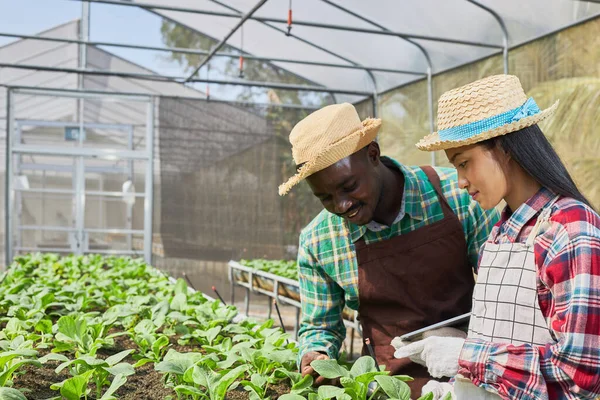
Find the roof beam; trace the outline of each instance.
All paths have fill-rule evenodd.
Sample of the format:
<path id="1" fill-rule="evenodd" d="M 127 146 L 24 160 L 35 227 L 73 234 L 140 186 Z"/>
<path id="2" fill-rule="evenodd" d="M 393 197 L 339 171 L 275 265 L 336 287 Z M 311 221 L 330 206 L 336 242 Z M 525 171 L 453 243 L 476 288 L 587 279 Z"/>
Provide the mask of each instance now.
<path id="1" fill-rule="evenodd" d="M 83 44 L 94 46 L 114 47 L 177 53 L 201 55 L 209 55 L 208 51 L 193 49 L 189 48 L 148 46 L 112 42 L 90 41 L 42 36 L 15 34 L 14 33 L 0 32 L 0 37 L 45 41 L 62 43 Z M 213 56 L 217 57 L 236 58 L 242 55 L 245 60 L 298 64 L 347 69 L 354 69 L 363 70 L 366 68 L 375 72 L 381 72 L 424 76 L 423 72 L 417 71 L 382 68 L 367 66 L 363 67 L 349 64 L 343 64 L 279 58 L 262 57 L 245 54 L 236 54 L 230 53 L 218 52 Z"/>
<path id="2" fill-rule="evenodd" d="M 249 12 L 242 16 L 240 20 L 230 31 L 210 52 L 194 70 L 184 82 L 189 82 L 198 72 L 203 66 L 207 64 L 222 46 L 225 45 L 229 38 L 243 25 L 245 21 L 252 17 L 252 16 L 261 6 L 265 4 L 267 0 L 260 0 Z"/>
<path id="3" fill-rule="evenodd" d="M 188 78 L 181 76 L 158 75 L 88 69 L 55 67 L 36 65 L 20 64 L 0 63 L 0 68 L 10 68 L 65 73 L 75 73 L 87 75 L 112 76 L 118 77 L 147 80 L 179 83 L 183 83 Z M 371 92 L 358 91 L 341 89 L 333 89 L 320 86 L 296 85 L 268 82 L 247 81 L 243 80 L 238 81 L 210 79 L 203 79 L 193 78 L 187 82 L 210 83 L 225 85 L 241 86 L 260 87 L 285 90 L 308 91 L 315 92 L 336 93 L 363 96 L 372 96 Z"/>
<path id="4" fill-rule="evenodd" d="M 294 25 L 318 28 L 338 30 L 378 35 L 397 36 L 411 39 L 417 39 L 471 46 L 499 49 L 503 46 L 488 43 L 462 40 L 431 36 L 389 31 L 385 31 L 347 26 L 318 23 L 309 21 L 303 21 L 293 20 Z M 99 3 L 126 6 L 130 6 L 153 10 L 161 10 L 200 14 L 232 18 L 239 18 L 239 14 L 187 8 L 167 6 L 153 4 L 134 1 L 135 2 L 126 2 L 114 0 L 72 0 L 75 1 L 86 1 L 94 3 Z M 287 24 L 287 19 L 259 17 L 251 17 L 247 19 L 265 23 L 276 23 Z"/>

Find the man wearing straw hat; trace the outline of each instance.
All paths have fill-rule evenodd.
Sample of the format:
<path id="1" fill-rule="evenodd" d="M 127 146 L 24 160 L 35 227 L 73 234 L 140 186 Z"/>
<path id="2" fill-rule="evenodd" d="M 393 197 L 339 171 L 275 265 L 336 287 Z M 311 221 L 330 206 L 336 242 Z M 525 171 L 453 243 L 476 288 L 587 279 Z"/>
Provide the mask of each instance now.
<path id="1" fill-rule="evenodd" d="M 410 375 L 416 379 L 409 383 L 414 393 L 420 393 L 422 386 L 431 378 L 424 367 L 406 359 L 395 359 L 392 339 L 403 334 L 470 311 L 473 286 L 473 269 L 477 264 L 478 252 L 498 218 L 495 210 L 485 211 L 464 191 L 459 188 L 455 171 L 451 169 L 426 167 L 407 167 L 389 158 L 380 156 L 380 148 L 375 140 L 382 120 L 371 118 L 361 121 L 354 107 L 347 103 L 326 107 L 311 114 L 295 126 L 289 136 L 298 173 L 279 187 L 279 194 L 284 195 L 304 178 L 325 208 L 301 233 L 298 258 L 300 291 L 302 302 L 302 322 L 299 334 L 299 364 L 302 373 L 316 375 L 309 363 L 316 359 L 337 358 L 346 331 L 341 317 L 344 305 L 358 311 L 364 338 L 370 338 L 377 361 L 393 373 Z M 316 377 L 315 385 L 323 384 L 323 377 Z"/>

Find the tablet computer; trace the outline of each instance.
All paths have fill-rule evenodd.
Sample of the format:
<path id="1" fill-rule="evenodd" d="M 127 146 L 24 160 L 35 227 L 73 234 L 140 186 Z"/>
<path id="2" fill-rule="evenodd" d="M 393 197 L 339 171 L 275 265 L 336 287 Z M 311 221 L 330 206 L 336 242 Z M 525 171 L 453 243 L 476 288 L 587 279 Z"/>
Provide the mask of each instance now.
<path id="1" fill-rule="evenodd" d="M 468 324 L 470 318 L 471 312 L 466 313 L 431 325 L 408 333 L 400 336 L 401 340 L 406 341 L 411 341 L 420 340 L 425 332 L 436 329 L 444 327 L 448 327 L 465 326 Z"/>

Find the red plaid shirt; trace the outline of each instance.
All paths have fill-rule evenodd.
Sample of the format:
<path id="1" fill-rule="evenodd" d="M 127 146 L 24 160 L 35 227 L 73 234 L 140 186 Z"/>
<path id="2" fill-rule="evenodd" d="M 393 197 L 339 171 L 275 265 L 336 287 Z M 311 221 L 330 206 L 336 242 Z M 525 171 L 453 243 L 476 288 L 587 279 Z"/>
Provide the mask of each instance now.
<path id="1" fill-rule="evenodd" d="M 552 207 L 550 227 L 536 237 L 534 248 L 538 274 L 538 296 L 540 307 L 551 333 L 557 341 L 543 346 L 502 344 L 467 338 L 459 360 L 459 373 L 469 378 L 478 386 L 492 388 L 506 399 L 594 399 L 600 395 L 600 216 L 589 207 L 574 199 L 561 197 Z M 507 208 L 490 235 L 489 241 L 494 243 L 525 242 L 535 223 L 538 212 L 556 196 L 548 190 L 543 188 L 511 215 Z"/>

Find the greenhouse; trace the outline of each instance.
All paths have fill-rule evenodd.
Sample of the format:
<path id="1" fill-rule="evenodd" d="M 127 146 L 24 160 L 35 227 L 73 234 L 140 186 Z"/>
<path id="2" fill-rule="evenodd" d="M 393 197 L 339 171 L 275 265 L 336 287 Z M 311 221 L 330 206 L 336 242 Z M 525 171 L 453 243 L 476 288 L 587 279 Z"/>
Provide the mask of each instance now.
<path id="1" fill-rule="evenodd" d="M 432 186 L 428 193 L 448 194 L 445 171 L 461 171 L 446 148 L 417 149 L 421 139 L 446 131 L 444 95 L 489 77 L 514 75 L 538 108 L 555 114 L 538 125 L 566 167 L 591 212 L 600 208 L 600 140 L 596 130 L 600 100 L 600 2 L 596 0 L 413 0 L 409 1 L 303 0 L 0 0 L 0 186 L 3 221 L 1 225 L 0 342 L 0 399 L 378 399 L 535 398 L 470 378 L 495 398 L 430 388 L 421 392 L 420 375 L 381 364 L 379 334 L 387 330 L 370 327 L 380 311 L 367 310 L 364 264 L 378 261 L 368 238 L 345 242 L 338 228 L 316 225 L 325 214 L 338 218 L 318 192 L 328 188 L 329 178 L 310 180 L 282 193 L 280 185 L 314 165 L 308 160 L 298 161 L 302 150 L 291 133 L 331 106 L 351 105 L 366 131 L 366 121 L 380 121 L 373 142 L 384 156 L 405 166 L 420 166 Z M 496 206 L 497 218 L 466 229 L 478 194 L 469 190 L 463 216 L 449 197 L 444 201 L 464 225 L 467 252 L 484 242 L 509 200 Z M 419 324 L 408 324 L 401 334 L 434 327 L 468 311 L 478 293 L 477 259 L 462 281 L 469 282 L 469 306 L 441 312 Z M 578 389 L 562 397 L 552 385 L 537 394 L 543 398 L 600 398 L 600 384 L 581 387 L 574 377 L 567 385 Z M 404 196 L 388 223 L 369 219 L 355 226 L 381 222 L 383 232 L 413 210 Z M 407 259 L 451 259 L 450 252 L 419 250 L 416 244 Z M 414 289 L 447 305 L 444 289 Z M 326 356 L 304 365 L 309 339 L 316 352 Z M 372 308 L 396 289 L 378 292 L 374 283 Z M 440 192 L 425 169 L 433 165 L 442 182 Z M 432 201 L 421 197 L 416 207 L 425 214 Z M 494 93 L 508 90 L 510 81 L 501 81 Z M 320 268 L 307 276 L 307 259 Z M 384 191 L 376 206 L 393 199 Z M 430 279 L 417 273 L 405 282 Z M 466 116 L 473 108 L 474 100 L 460 111 Z M 600 266 L 593 253 L 585 261 Z M 315 177 L 332 163 L 309 173 Z M 541 296 L 538 307 L 548 320 Z M 318 335 L 333 337 L 334 346 Z M 331 138 L 330 147 L 344 141 Z"/>

